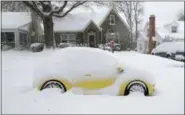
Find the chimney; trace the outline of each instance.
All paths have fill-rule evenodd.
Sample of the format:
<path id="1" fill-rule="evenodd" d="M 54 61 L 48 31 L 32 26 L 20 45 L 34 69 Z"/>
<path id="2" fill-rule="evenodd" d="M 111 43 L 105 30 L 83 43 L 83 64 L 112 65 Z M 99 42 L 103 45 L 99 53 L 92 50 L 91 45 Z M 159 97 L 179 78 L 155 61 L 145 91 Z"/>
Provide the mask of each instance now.
<path id="1" fill-rule="evenodd" d="M 148 53 L 151 54 L 151 53 L 153 49 L 153 47 L 154 49 L 156 45 L 155 34 L 155 16 L 153 15 L 151 15 L 149 19 L 149 44 L 147 45 L 149 45 L 148 49 L 149 47 Z"/>

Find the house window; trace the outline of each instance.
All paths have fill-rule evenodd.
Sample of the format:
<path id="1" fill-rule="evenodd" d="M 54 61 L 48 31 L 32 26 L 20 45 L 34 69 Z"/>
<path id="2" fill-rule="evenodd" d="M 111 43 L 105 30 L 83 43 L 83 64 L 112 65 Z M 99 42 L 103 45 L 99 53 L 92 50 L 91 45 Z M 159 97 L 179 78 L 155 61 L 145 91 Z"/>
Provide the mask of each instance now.
<path id="1" fill-rule="evenodd" d="M 176 33 L 177 31 L 177 26 L 172 26 L 172 33 Z"/>
<path id="2" fill-rule="evenodd" d="M 116 21 L 115 20 L 115 15 L 110 15 L 109 21 L 111 22 L 109 22 L 110 24 L 111 25 L 115 25 Z"/>
<path id="3" fill-rule="evenodd" d="M 74 34 L 62 34 L 61 37 L 61 42 L 64 43 L 74 43 L 75 45 L 76 41 L 76 35 Z"/>
<path id="4" fill-rule="evenodd" d="M 15 45 L 15 36 L 14 32 L 1 32 L 1 43 L 4 44 L 14 47 Z"/>

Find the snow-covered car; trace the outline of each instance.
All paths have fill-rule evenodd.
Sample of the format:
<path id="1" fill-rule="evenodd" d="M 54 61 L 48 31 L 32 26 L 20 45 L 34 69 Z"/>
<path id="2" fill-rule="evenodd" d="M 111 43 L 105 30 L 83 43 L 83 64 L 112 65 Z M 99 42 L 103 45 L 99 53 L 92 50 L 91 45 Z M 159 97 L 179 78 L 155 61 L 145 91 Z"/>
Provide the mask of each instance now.
<path id="1" fill-rule="evenodd" d="M 158 46 L 154 49 L 152 50 L 152 54 L 155 55 L 171 59 L 182 61 L 184 61 L 184 42 L 166 42 L 168 43 L 164 43 Z"/>
<path id="2" fill-rule="evenodd" d="M 76 93 L 79 92 L 83 92 L 83 94 L 92 94 L 123 95 L 127 95 L 131 92 L 142 92 L 146 96 L 152 96 L 155 90 L 155 79 L 148 73 L 137 68 L 133 68 L 128 66 L 123 65 L 118 58 L 111 53 L 97 48 L 77 47 L 70 47 L 62 49 L 56 51 L 51 55 L 45 59 L 36 67 L 34 81 L 33 83 L 34 87 L 41 91 L 48 88 L 56 88 L 60 89 L 63 93 L 71 90 Z"/>

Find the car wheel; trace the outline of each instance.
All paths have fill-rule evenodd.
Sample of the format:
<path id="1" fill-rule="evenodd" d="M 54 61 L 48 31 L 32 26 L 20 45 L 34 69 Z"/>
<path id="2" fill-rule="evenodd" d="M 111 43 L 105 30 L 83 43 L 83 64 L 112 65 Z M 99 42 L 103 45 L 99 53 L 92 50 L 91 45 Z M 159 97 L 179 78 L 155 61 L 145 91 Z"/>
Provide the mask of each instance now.
<path id="1" fill-rule="evenodd" d="M 64 84 L 57 80 L 48 80 L 50 81 L 46 81 L 42 86 L 40 90 L 43 90 L 49 88 L 59 88 L 60 89 L 62 93 L 66 92 L 66 86 L 65 88 Z"/>
<path id="2" fill-rule="evenodd" d="M 130 82 L 127 86 L 125 92 L 124 96 L 125 95 L 126 96 L 133 92 L 140 92 L 144 94 L 146 96 L 148 96 L 148 89 L 144 82 L 140 81 L 132 81 L 134 82 Z"/>

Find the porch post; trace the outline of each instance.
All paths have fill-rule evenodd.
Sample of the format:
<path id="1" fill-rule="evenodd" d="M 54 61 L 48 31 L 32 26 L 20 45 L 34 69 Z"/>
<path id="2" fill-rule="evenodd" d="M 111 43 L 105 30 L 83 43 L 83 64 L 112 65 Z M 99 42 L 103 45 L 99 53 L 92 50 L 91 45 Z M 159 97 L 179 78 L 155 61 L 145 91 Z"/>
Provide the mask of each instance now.
<path id="1" fill-rule="evenodd" d="M 15 48 L 19 50 L 20 48 L 20 40 L 19 31 L 17 29 L 14 33 L 14 38 L 15 44 Z"/>

